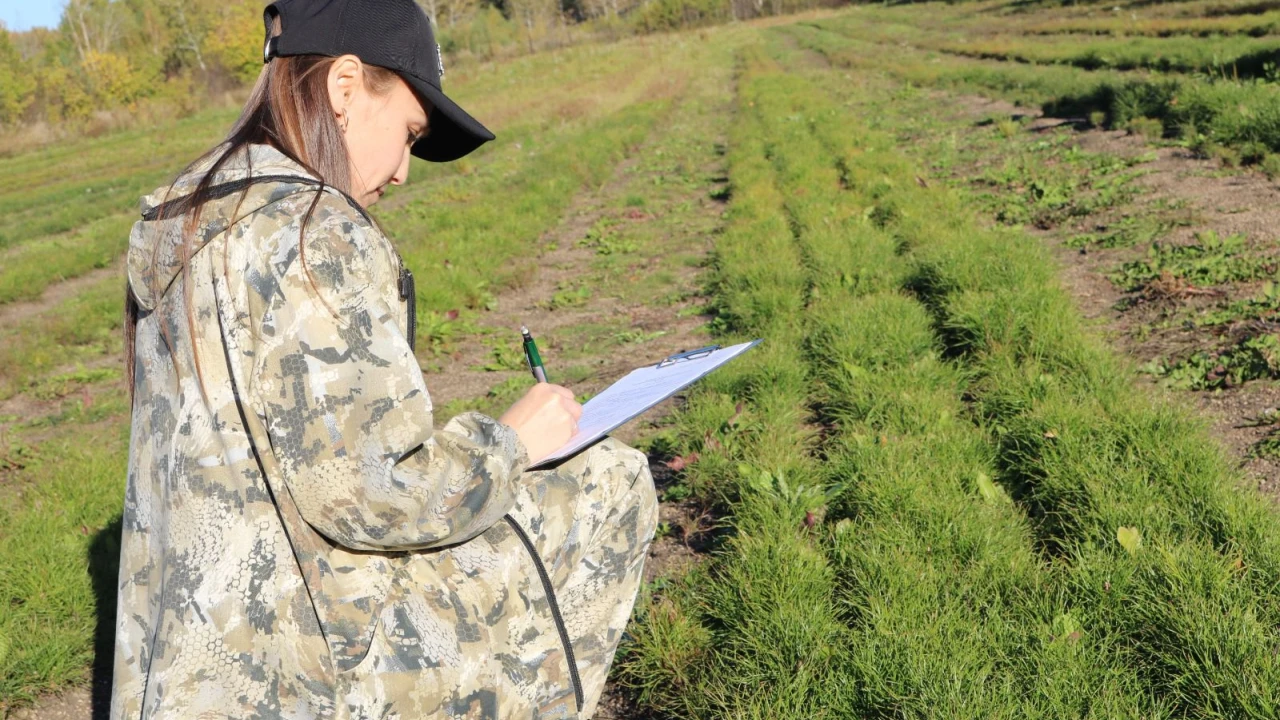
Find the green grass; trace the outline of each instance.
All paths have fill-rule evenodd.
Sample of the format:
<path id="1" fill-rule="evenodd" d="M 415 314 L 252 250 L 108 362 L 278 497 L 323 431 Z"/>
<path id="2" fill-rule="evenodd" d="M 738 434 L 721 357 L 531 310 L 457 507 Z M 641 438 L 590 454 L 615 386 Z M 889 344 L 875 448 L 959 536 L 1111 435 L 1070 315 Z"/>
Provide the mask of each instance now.
<path id="1" fill-rule="evenodd" d="M 930 6 L 930 13 L 921 14 L 919 4 L 903 9 L 864 8 L 834 18 L 798 24 L 786 30 L 801 44 L 821 54 L 832 63 L 853 70 L 882 72 L 917 85 L 990 95 L 1026 105 L 1039 105 L 1049 115 L 1083 117 L 1098 113 L 1108 127 L 1122 128 L 1141 118 L 1159 121 L 1163 135 L 1198 148 L 1216 145 L 1234 147 L 1258 163 L 1280 148 L 1280 93 L 1267 78 L 1275 74 L 1274 39 L 1201 39 L 1187 36 L 1172 39 L 1060 40 L 1017 35 L 1017 21 L 993 27 L 983 14 L 960 6 Z M 992 27 L 1011 34 L 1005 39 L 991 38 Z M 962 51 L 975 57 L 961 56 L 947 50 Z"/>
<path id="2" fill-rule="evenodd" d="M 1273 37 L 1253 38 L 1235 36 L 1152 38 L 1097 38 L 1077 35 L 1031 36 L 991 36 L 990 37 L 956 42 L 937 42 L 930 49 L 964 56 L 1038 64 L 1056 64 L 1077 66 L 1087 70 L 1106 68 L 1118 70 L 1142 69 L 1170 73 L 1203 73 L 1226 77 L 1265 77 L 1268 63 L 1274 73 L 1276 51 L 1280 49 L 1280 41 Z"/>
<path id="3" fill-rule="evenodd" d="M 967 194 L 915 181 L 919 171 L 889 134 L 871 129 L 858 110 L 891 101 L 894 88 L 868 82 L 831 96 L 824 72 L 804 69 L 788 44 L 776 36 L 765 48 L 745 51 L 739 63 L 739 104 L 731 135 L 729 224 L 716 247 L 717 326 L 726 340 L 763 335 L 760 352 L 709 378 L 678 420 L 674 451 L 699 457 L 681 482 L 728 513 L 733 531 L 708 563 L 650 597 L 620 676 L 649 708 L 678 717 L 1269 717 L 1277 711 L 1275 646 L 1280 612 L 1274 578 L 1280 524 L 1265 500 L 1245 488 L 1200 424 L 1162 398 L 1152 399 L 1132 385 L 1130 369 L 1084 329 L 1045 249 L 1015 230 L 982 227 Z"/>
<path id="4" fill-rule="evenodd" d="M 1280 27 L 1280 12 L 1272 9 L 1256 13 L 1247 10 L 1238 14 L 1222 14 L 1205 17 L 1139 17 L 1134 10 L 1109 17 L 1066 18 L 1035 21 L 1024 26 L 1025 33 L 1035 35 L 1054 35 L 1068 33 L 1119 36 L 1171 37 L 1176 36 L 1211 37 L 1222 35 L 1237 35 L 1262 36 L 1275 34 Z M 1188 3 L 1170 3 L 1170 5 L 1188 5 Z"/>
<path id="5" fill-rule="evenodd" d="M 110 264 L 127 248 L 129 228 L 137 218 L 138 198 L 171 178 L 182 165 L 216 142 L 219 133 L 234 119 L 234 111 L 215 109 L 163 126 L 59 144 L 28 153 L 0 159 L 0 212 L 7 220 L 0 232 L 0 304 L 38 296 L 49 284 Z M 149 151 L 138 152 L 140 145 L 149 145 Z"/>
<path id="6" fill-rule="evenodd" d="M 125 479 L 127 429 L 116 424 L 103 431 L 70 433 L 57 441 L 42 443 L 20 473 L 40 480 L 0 491 L 0 529 L 0 605 L 7 609 L 0 616 L 0 712 L 71 684 L 85 684 L 94 655 L 95 630 L 105 627 L 109 632 L 114 623 L 114 592 L 118 563 L 120 526 L 118 520 Z"/>
<path id="7" fill-rule="evenodd" d="M 121 331 L 123 319 L 124 285 L 122 279 L 113 277 L 100 280 L 80 293 L 38 314 L 21 319 L 12 326 L 0 328 L 0 398 L 7 398 L 40 382 L 42 376 L 64 367 L 122 357 Z"/>

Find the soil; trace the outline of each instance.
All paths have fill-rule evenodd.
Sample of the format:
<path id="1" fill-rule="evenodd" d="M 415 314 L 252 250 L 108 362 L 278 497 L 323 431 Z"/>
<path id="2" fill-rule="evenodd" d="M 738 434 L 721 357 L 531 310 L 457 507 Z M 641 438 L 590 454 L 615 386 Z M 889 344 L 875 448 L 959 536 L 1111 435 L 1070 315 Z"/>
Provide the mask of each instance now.
<path id="1" fill-rule="evenodd" d="M 58 695 L 41 698 L 34 706 L 17 710 L 7 716 L 13 720 L 107 720 L 109 716 L 109 708 L 111 687 L 109 683 L 98 683 L 92 689 L 80 688 L 72 689 Z"/>
<path id="2" fill-rule="evenodd" d="M 1224 169 L 1218 160 L 1198 157 L 1184 148 L 1149 144 L 1143 137 L 1120 130 L 1087 129 L 1081 119 L 1042 117 L 1039 111 L 984 97 L 941 95 L 955 115 L 975 121 L 1001 115 L 1028 118 L 1027 132 L 1042 133 L 1063 126 L 1077 128 L 1072 140 L 1084 151 L 1120 157 L 1155 156 L 1135 166 L 1145 173 L 1134 182 L 1144 191 L 1129 205 L 1047 230 L 1027 229 L 1048 243 L 1060 263 L 1060 278 L 1085 319 L 1099 329 L 1109 342 L 1138 365 L 1162 358 L 1184 358 L 1196 350 L 1215 347 L 1221 328 L 1164 327 L 1156 323 L 1189 308 L 1207 307 L 1224 301 L 1255 296 L 1261 283 L 1229 283 L 1206 288 L 1183 287 L 1153 301 L 1141 293 L 1125 293 L 1106 277 L 1120 263 L 1146 255 L 1148 244 L 1125 248 L 1082 250 L 1067 246 L 1065 240 L 1081 232 L 1100 229 L 1123 215 L 1134 216 L 1153 211 L 1160 203 L 1181 205 L 1191 224 L 1171 229 L 1157 240 L 1167 245 L 1193 242 L 1196 234 L 1211 231 L 1222 237 L 1238 233 L 1246 235 L 1253 251 L 1262 255 L 1275 255 L 1275 228 L 1280 226 L 1280 188 L 1262 174 L 1242 169 Z M 1209 423 L 1210 431 L 1252 483 L 1267 494 L 1280 500 L 1280 459 L 1254 456 L 1252 450 L 1272 428 L 1246 424 L 1267 410 L 1280 408 L 1280 383 L 1260 379 L 1235 387 L 1210 391 L 1184 391 L 1173 393 Z M 1157 381 L 1148 375 L 1137 375 L 1141 384 L 1155 385 Z"/>

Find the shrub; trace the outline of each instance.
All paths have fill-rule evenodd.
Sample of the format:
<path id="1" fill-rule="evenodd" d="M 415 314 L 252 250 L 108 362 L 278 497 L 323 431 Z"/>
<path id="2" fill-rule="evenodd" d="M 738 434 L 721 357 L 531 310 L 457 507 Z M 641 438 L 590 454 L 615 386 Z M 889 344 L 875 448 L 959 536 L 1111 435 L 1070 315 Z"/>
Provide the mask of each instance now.
<path id="1" fill-rule="evenodd" d="M 1129 134 L 1140 136 L 1149 140 L 1153 140 L 1161 138 L 1164 132 L 1164 127 L 1162 122 L 1158 119 L 1145 117 L 1133 118 L 1126 122 L 1124 128 Z"/>

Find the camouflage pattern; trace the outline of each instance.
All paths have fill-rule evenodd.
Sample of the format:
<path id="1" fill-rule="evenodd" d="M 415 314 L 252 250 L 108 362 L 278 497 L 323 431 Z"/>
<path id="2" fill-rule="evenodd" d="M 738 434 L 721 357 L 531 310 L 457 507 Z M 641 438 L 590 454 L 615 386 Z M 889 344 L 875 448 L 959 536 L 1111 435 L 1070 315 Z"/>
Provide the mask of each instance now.
<path id="1" fill-rule="evenodd" d="M 512 429 L 480 413 L 465 413 L 435 431 L 429 393 L 406 336 L 407 306 L 397 296 L 399 257 L 384 235 L 338 191 L 273 181 L 206 204 L 196 234 L 198 250 L 184 268 L 178 219 L 138 222 L 130 238 L 129 285 L 142 310 L 136 341 L 137 365 L 119 588 L 112 718 L 590 718 L 633 604 L 656 521 L 656 500 L 645 456 L 609 438 L 552 470 L 527 471 L 528 455 Z M 270 146 L 252 146 L 252 152 L 219 171 L 217 183 L 250 175 L 311 175 Z M 143 199 L 143 211 L 191 191 L 203 168 Z M 552 616 L 553 598 L 563 618 L 584 701 L 577 707 L 567 651 Z M 314 212 L 303 233 L 300 221 L 314 203 Z M 545 593 L 539 560 L 554 591 Z M 528 553 L 517 526 L 537 551 Z"/>

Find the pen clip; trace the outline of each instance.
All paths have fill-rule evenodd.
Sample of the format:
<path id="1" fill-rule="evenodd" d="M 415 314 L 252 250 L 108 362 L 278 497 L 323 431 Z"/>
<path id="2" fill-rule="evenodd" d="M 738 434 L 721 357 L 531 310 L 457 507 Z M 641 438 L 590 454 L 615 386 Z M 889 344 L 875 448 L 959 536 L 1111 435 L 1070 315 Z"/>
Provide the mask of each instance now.
<path id="1" fill-rule="evenodd" d="M 695 359 L 707 356 L 720 349 L 720 345 L 711 345 L 705 347 L 674 354 L 659 362 L 656 366 L 659 369 L 669 366 L 681 361 Z"/>

